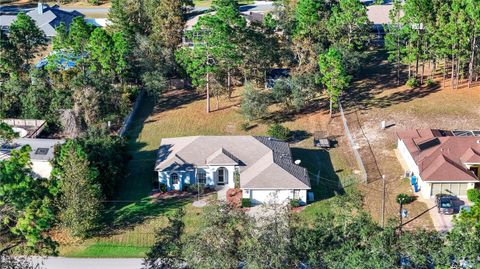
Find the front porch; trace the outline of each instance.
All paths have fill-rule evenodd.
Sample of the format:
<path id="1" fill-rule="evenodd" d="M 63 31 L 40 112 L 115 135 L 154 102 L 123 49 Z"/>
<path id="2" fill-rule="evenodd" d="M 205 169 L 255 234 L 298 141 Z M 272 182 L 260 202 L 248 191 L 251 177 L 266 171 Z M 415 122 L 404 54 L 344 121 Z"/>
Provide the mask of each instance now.
<path id="1" fill-rule="evenodd" d="M 198 183 L 214 189 L 221 189 L 222 187 L 233 188 L 234 186 L 234 179 L 235 167 L 223 166 L 210 166 L 206 167 L 200 167 L 192 169 L 184 170 L 158 171 L 158 180 L 160 185 L 164 185 L 164 188 L 168 191 L 174 190 L 179 191 L 186 189 L 190 185 L 196 184 Z"/>

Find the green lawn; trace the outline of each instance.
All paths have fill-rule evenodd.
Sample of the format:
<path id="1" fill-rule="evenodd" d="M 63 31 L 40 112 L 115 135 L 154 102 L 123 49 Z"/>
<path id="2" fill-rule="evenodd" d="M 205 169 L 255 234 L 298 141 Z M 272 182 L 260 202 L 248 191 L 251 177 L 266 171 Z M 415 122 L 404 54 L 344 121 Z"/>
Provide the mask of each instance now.
<path id="1" fill-rule="evenodd" d="M 105 214 L 109 222 L 109 228 L 105 235 L 95 237 L 81 242 L 65 243 L 60 245 L 60 255 L 70 257 L 143 257 L 145 253 L 154 242 L 154 231 L 166 224 L 166 216 L 182 205 L 186 210 L 185 220 L 187 233 L 194 231 L 201 220 L 202 209 L 192 207 L 190 199 L 176 200 L 168 200 L 161 203 L 151 203 L 149 197 L 152 187 L 152 183 L 155 178 L 154 167 L 156 154 L 161 138 L 194 135 L 238 135 L 242 134 L 265 135 L 267 123 L 258 122 L 248 131 L 243 131 L 238 127 L 244 121 L 238 107 L 240 100 L 239 92 L 235 92 L 230 100 L 220 99 L 219 110 L 206 114 L 205 109 L 205 100 L 189 92 L 166 93 L 155 108 L 151 98 L 145 98 L 127 134 L 128 148 L 132 158 L 128 165 L 128 172 L 121 183 L 116 200 L 109 205 Z M 341 179 L 351 174 L 351 170 L 341 157 L 341 153 L 334 150 L 327 152 L 308 148 L 312 143 L 312 137 L 294 146 L 292 151 L 294 156 L 302 160 L 302 164 L 309 170 L 316 199 L 325 199 L 342 192 L 345 183 Z M 317 120 L 318 112 L 287 120 L 284 124 L 293 130 L 302 130 L 311 132 L 317 127 L 309 125 Z M 325 201 L 312 203 L 301 214 L 310 218 L 314 217 L 314 212 L 324 207 Z M 212 100 L 212 109 L 216 109 L 215 100 Z"/>
<path id="2" fill-rule="evenodd" d="M 312 223 L 315 219 L 316 215 L 323 212 L 328 212 L 331 207 L 330 205 L 331 199 L 338 195 L 343 195 L 359 181 L 354 175 L 351 166 L 341 157 L 341 153 L 335 148 L 328 151 L 312 148 L 297 148 L 293 147 L 292 152 L 294 159 L 301 159 L 301 165 L 308 169 L 314 196 L 316 201 L 306 206 L 299 214 L 300 218 L 308 223 Z"/>

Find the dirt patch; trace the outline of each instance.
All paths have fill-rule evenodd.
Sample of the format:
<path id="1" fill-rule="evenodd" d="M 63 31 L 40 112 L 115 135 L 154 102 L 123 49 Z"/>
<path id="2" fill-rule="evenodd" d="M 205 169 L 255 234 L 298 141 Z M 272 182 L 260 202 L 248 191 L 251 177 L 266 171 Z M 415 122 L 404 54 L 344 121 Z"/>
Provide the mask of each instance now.
<path id="1" fill-rule="evenodd" d="M 365 68 L 364 73 L 369 75 L 364 80 L 360 79 L 355 82 L 351 93 L 347 96 L 344 107 L 349 126 L 364 161 L 369 178 L 369 183 L 360 187 L 365 195 L 365 206 L 375 219 L 380 220 L 383 189 L 382 175 L 386 175 L 386 218 L 398 219 L 399 206 L 394 199 L 400 193 L 414 195 L 407 179 L 403 179 L 404 171 L 394 152 L 397 142 L 396 132 L 400 130 L 424 128 L 457 129 L 480 129 L 480 84 L 469 89 L 462 85 L 459 89 L 453 90 L 449 87 L 449 81 L 445 82 L 446 88 L 442 88 L 442 80 L 440 76 L 435 77 L 436 85 L 429 87 L 410 89 L 405 86 L 395 86 L 395 76 L 390 65 L 382 57 L 380 52 L 372 57 L 372 63 Z M 433 224 L 428 213 L 428 206 L 420 200 L 406 206 L 410 216 L 404 222 L 411 221 L 406 225 L 406 229 L 416 227 L 433 228 Z M 386 121 L 387 129 L 381 130 L 381 121 Z"/>

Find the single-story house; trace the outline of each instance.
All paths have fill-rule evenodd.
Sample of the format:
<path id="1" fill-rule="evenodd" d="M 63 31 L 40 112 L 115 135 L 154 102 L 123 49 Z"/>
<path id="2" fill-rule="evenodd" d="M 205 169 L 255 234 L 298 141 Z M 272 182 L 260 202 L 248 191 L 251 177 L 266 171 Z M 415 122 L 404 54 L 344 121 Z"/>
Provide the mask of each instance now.
<path id="1" fill-rule="evenodd" d="M 64 143 L 64 140 L 58 139 L 49 139 L 37 138 L 46 126 L 45 120 L 27 119 L 0 119 L 0 123 L 5 123 L 12 127 L 13 131 L 17 133 L 19 138 L 14 139 L 10 144 L 0 140 L 0 161 L 8 159 L 12 150 L 18 149 L 25 145 L 29 145 L 32 149 L 30 153 L 31 167 L 35 177 L 49 178 L 53 168 L 51 162 L 54 157 L 55 146 Z"/>
<path id="2" fill-rule="evenodd" d="M 168 138 L 162 139 L 155 168 L 160 184 L 165 184 L 168 190 L 183 190 L 186 185 L 198 183 L 215 188 L 241 188 L 244 198 L 250 198 L 253 203 L 283 202 L 292 199 L 298 199 L 303 203 L 307 203 L 307 192 L 311 187 L 307 170 L 299 165 L 294 164 L 288 143 L 268 137 L 254 136 L 188 136 L 190 137 Z"/>
<path id="3" fill-rule="evenodd" d="M 421 194 L 425 198 L 429 198 L 438 194 L 449 194 L 461 197 L 466 197 L 467 190 L 480 186 L 480 132 L 476 131 L 447 131 L 435 129 L 420 129 L 397 132 L 398 142 L 398 151 L 409 170 L 407 174 L 411 178 L 411 182 Z"/>
<path id="4" fill-rule="evenodd" d="M 12 143 L 5 144 L 0 144 L 0 161 L 10 158 L 10 152 L 13 150 L 19 149 L 23 146 L 28 145 L 31 147 L 30 157 L 31 161 L 31 167 L 35 177 L 49 178 L 51 173 L 53 169 L 51 162 L 54 157 L 54 152 L 55 146 L 64 143 L 64 140 L 54 139 L 25 138 L 24 138 L 17 138 L 19 139 L 14 139 Z"/>
<path id="5" fill-rule="evenodd" d="M 62 22 L 66 24 L 68 28 L 75 17 L 84 17 L 84 15 L 77 11 L 70 11 L 62 10 L 58 5 L 50 6 L 46 4 L 39 2 L 36 8 L 29 11 L 26 14 L 32 18 L 35 22 L 38 27 L 44 32 L 47 37 L 52 37 L 56 35 L 56 31 L 55 28 L 59 26 Z M 0 15 L 0 28 L 7 31 L 11 24 L 16 18 L 16 14 L 12 15 L 10 14 Z"/>

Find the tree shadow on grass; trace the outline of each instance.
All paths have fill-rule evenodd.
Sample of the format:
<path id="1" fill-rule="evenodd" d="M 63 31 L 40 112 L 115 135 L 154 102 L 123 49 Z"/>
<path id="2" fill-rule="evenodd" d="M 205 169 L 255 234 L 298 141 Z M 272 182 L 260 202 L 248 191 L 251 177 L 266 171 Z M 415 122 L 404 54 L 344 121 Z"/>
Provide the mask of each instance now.
<path id="1" fill-rule="evenodd" d="M 183 106 L 203 98 L 203 96 L 198 94 L 192 90 L 174 90 L 167 92 L 160 97 L 157 101 L 154 112 L 157 113 L 163 112 L 169 110 L 182 108 Z"/>
<path id="2" fill-rule="evenodd" d="M 382 97 L 377 97 L 377 95 L 388 89 L 393 89 L 400 86 L 397 83 L 396 70 L 395 65 L 387 61 L 387 54 L 383 49 L 370 53 L 364 62 L 365 63 L 349 89 L 345 93 L 342 99 L 342 103 L 345 108 L 356 107 L 365 110 L 372 108 L 385 108 L 393 105 L 410 101 L 417 98 L 422 98 L 441 89 L 439 85 L 433 85 L 429 87 L 420 87 L 403 91 L 396 92 Z M 401 72 L 401 85 L 405 83 L 406 79 L 405 72 Z"/>
<path id="3" fill-rule="evenodd" d="M 321 97 L 314 100 L 310 102 L 302 109 L 298 111 L 294 109 L 283 109 L 273 112 L 266 116 L 262 118 L 262 121 L 266 123 L 273 123 L 271 122 L 280 123 L 292 121 L 298 118 L 300 118 L 306 115 L 319 112 L 323 112 L 328 113 L 329 108 L 328 97 Z"/>
<path id="4" fill-rule="evenodd" d="M 292 154 L 295 160 L 300 159 L 301 163 L 300 165 L 308 170 L 312 189 L 316 201 L 330 198 L 339 195 L 345 194 L 344 187 L 334 168 L 328 151 L 316 149 L 292 148 Z"/>
<path id="5" fill-rule="evenodd" d="M 132 123 L 125 134 L 128 141 L 128 149 L 132 157 L 128 164 L 127 171 L 124 177 L 119 183 L 118 190 L 114 200 L 105 202 L 106 211 L 105 218 L 106 227 L 102 233 L 106 235 L 115 233 L 115 230 L 127 228 L 143 222 L 147 219 L 167 213 L 188 203 L 191 199 L 170 199 L 159 202 L 154 202 L 149 198 L 153 185 L 153 181 L 156 177 L 154 169 L 157 154 L 157 150 L 145 150 L 147 144 L 143 142 L 139 142 L 139 137 L 149 116 L 154 112 L 167 110 L 176 108 L 194 101 L 198 97 L 195 93 L 184 91 L 172 91 L 165 94 L 155 105 L 155 101 L 152 97 L 145 95 L 138 110 L 133 117 Z"/>
<path id="6" fill-rule="evenodd" d="M 117 209 L 113 213 L 111 221 L 113 229 L 118 228 L 122 229 L 131 227 L 143 222 L 148 219 L 154 217 L 162 215 L 167 215 L 171 213 L 176 209 L 184 206 L 193 200 L 190 198 L 171 198 L 163 200 L 156 201 L 151 199 L 147 197 L 148 198 L 144 198 L 137 202 L 125 204 L 122 206 L 116 205 Z"/>

